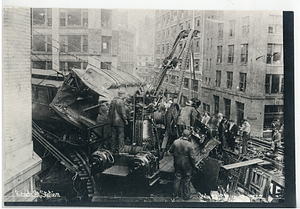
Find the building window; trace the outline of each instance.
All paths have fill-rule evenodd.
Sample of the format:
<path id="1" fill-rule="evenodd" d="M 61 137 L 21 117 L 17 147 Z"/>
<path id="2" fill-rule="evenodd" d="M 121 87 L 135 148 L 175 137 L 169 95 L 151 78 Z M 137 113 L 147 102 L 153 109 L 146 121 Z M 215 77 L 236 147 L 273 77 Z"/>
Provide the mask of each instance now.
<path id="1" fill-rule="evenodd" d="M 73 10 L 68 10 L 68 14 L 67 19 L 69 27 L 70 26 L 80 26 L 81 24 L 81 10 L 79 9 L 71 9 Z"/>
<path id="2" fill-rule="evenodd" d="M 209 69 L 211 69 L 211 63 L 212 59 L 210 59 L 209 62 Z"/>
<path id="3" fill-rule="evenodd" d="M 190 29 L 191 27 L 191 22 L 189 21 L 187 21 L 186 24 L 187 25 L 187 29 Z"/>
<path id="4" fill-rule="evenodd" d="M 65 71 L 67 71 L 65 70 L 69 71 L 73 68 L 80 69 L 86 69 L 88 64 L 87 62 L 67 62 L 61 61 L 60 64 L 60 68 Z"/>
<path id="5" fill-rule="evenodd" d="M 52 36 L 50 35 L 46 36 L 42 35 L 33 35 L 32 46 L 32 50 L 38 52 L 52 52 Z"/>
<path id="6" fill-rule="evenodd" d="M 220 87 L 221 81 L 221 71 L 216 71 L 216 87 Z"/>
<path id="7" fill-rule="evenodd" d="M 63 52 L 88 52 L 88 36 L 72 35 L 68 36 L 60 36 L 60 51 Z"/>
<path id="8" fill-rule="evenodd" d="M 193 78 L 192 83 L 192 87 L 193 91 L 198 92 L 198 80 L 194 80 Z"/>
<path id="9" fill-rule="evenodd" d="M 217 63 L 222 63 L 222 46 L 217 46 Z"/>
<path id="10" fill-rule="evenodd" d="M 239 87 L 239 91 L 245 92 L 246 90 L 246 84 L 247 74 L 245 73 L 240 73 L 240 78 Z"/>
<path id="11" fill-rule="evenodd" d="M 249 32 L 249 21 L 250 17 L 248 15 L 247 17 L 243 17 L 242 20 L 242 25 L 243 23 L 242 28 L 242 33 L 243 35 L 247 35 Z"/>
<path id="12" fill-rule="evenodd" d="M 245 63 L 246 65 L 248 58 L 248 44 L 241 44 L 241 63 Z"/>
<path id="13" fill-rule="evenodd" d="M 283 93 L 284 89 L 283 88 L 284 83 L 283 82 L 284 80 L 283 75 L 279 74 L 266 74 L 265 85 L 265 93 Z"/>
<path id="14" fill-rule="evenodd" d="M 110 53 L 111 51 L 111 37 L 109 36 L 102 36 L 102 53 Z"/>
<path id="15" fill-rule="evenodd" d="M 196 19 L 195 17 L 195 28 L 200 28 L 201 24 L 200 25 L 201 17 L 197 17 Z"/>
<path id="16" fill-rule="evenodd" d="M 229 45 L 228 48 L 228 63 L 233 63 L 234 59 L 234 45 Z"/>
<path id="17" fill-rule="evenodd" d="M 232 19 L 229 23 L 229 37 L 233 37 L 235 34 L 235 21 L 233 20 Z"/>
<path id="18" fill-rule="evenodd" d="M 231 104 L 231 100 L 229 99 L 225 99 L 224 97 L 225 111 L 225 115 L 229 120 L 230 118 Z"/>
<path id="19" fill-rule="evenodd" d="M 183 30 L 183 23 L 180 23 L 179 26 L 180 30 Z"/>
<path id="20" fill-rule="evenodd" d="M 214 108 L 214 113 L 217 114 L 219 113 L 219 96 L 213 95 L 214 99 L 215 109 Z"/>
<path id="21" fill-rule="evenodd" d="M 87 9 L 83 9 L 82 13 L 83 15 L 83 25 L 84 27 L 88 27 L 88 10 Z"/>
<path id="22" fill-rule="evenodd" d="M 241 122 L 244 118 L 244 103 L 236 102 L 237 112 L 237 125 L 240 126 L 242 125 L 242 122 Z"/>
<path id="23" fill-rule="evenodd" d="M 189 79 L 188 78 L 184 78 L 184 88 L 190 89 L 189 88 Z"/>
<path id="24" fill-rule="evenodd" d="M 174 36 L 177 32 L 177 26 L 173 26 L 172 29 L 172 33 Z"/>
<path id="25" fill-rule="evenodd" d="M 223 23 L 219 23 L 218 26 L 218 38 L 221 39 L 223 38 Z"/>
<path id="26" fill-rule="evenodd" d="M 280 120 L 281 124 L 284 122 L 284 106 L 282 105 L 265 105 L 264 116 L 264 128 L 271 128 L 271 124 L 274 119 L 277 118 Z"/>
<path id="27" fill-rule="evenodd" d="M 111 28 L 111 15 L 112 11 L 110 10 L 101 9 L 101 26 L 108 28 Z"/>
<path id="28" fill-rule="evenodd" d="M 60 9 L 60 26 L 80 26 L 87 27 L 88 25 L 88 10 L 86 9 L 70 9 L 64 10 L 66 9 Z"/>
<path id="29" fill-rule="evenodd" d="M 232 89 L 233 79 L 233 72 L 229 72 L 228 70 L 227 75 L 227 87 L 228 89 Z"/>
<path id="30" fill-rule="evenodd" d="M 199 59 L 195 59 L 195 71 L 199 71 Z"/>
<path id="31" fill-rule="evenodd" d="M 43 69 L 48 70 L 52 69 L 52 61 L 32 61 L 32 68 L 35 69 Z"/>
<path id="32" fill-rule="evenodd" d="M 212 37 L 210 40 L 210 49 L 212 49 Z"/>
<path id="33" fill-rule="evenodd" d="M 32 10 L 32 21 L 33 25 L 48 26 L 52 26 L 52 9 L 34 8 Z"/>
<path id="34" fill-rule="evenodd" d="M 101 69 L 111 70 L 111 62 L 101 62 Z"/>
<path id="35" fill-rule="evenodd" d="M 282 56 L 282 44 L 268 44 L 267 49 L 267 58 L 266 63 L 269 64 L 281 64 Z"/>
<path id="36" fill-rule="evenodd" d="M 68 52 L 80 52 L 81 50 L 81 36 L 68 36 Z"/>
<path id="37" fill-rule="evenodd" d="M 271 34 L 282 34 L 282 27 L 283 29 L 282 22 L 282 16 L 280 15 L 271 15 L 269 16 L 268 33 Z"/>
<path id="38" fill-rule="evenodd" d="M 171 77 L 170 83 L 174 85 L 176 84 L 176 78 L 173 74 Z"/>
<path id="39" fill-rule="evenodd" d="M 209 105 L 205 103 L 203 103 L 203 111 L 205 111 L 209 113 L 210 113 L 210 105 Z"/>
<path id="40" fill-rule="evenodd" d="M 206 47 L 207 45 L 206 49 L 208 50 L 210 46 L 209 39 L 210 38 L 207 38 L 207 42 Z"/>

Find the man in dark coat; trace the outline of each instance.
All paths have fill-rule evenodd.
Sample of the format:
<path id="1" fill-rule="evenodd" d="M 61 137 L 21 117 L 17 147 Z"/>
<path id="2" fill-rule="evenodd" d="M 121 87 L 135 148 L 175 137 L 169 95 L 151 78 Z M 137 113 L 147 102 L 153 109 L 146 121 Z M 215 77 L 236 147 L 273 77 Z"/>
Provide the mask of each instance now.
<path id="1" fill-rule="evenodd" d="M 277 155 L 278 154 L 278 150 L 281 145 L 281 135 L 279 131 L 279 129 L 275 129 L 274 132 L 274 134 L 272 138 L 271 150 L 273 150 L 273 154 Z"/>
<path id="2" fill-rule="evenodd" d="M 121 152 L 124 147 L 124 126 L 128 124 L 127 119 L 126 113 L 125 102 L 123 99 L 125 92 L 121 91 L 119 92 L 118 93 L 118 97 L 115 97 L 111 102 L 109 110 L 109 116 L 112 134 L 111 149 L 111 151 L 115 153 L 117 150 L 117 144 L 118 146 L 118 151 Z"/>
<path id="3" fill-rule="evenodd" d="M 219 147 L 219 151 L 223 151 L 226 146 L 227 148 L 226 135 L 227 137 L 226 133 L 228 130 L 228 121 L 226 116 L 223 116 L 223 117 L 220 123 L 219 122 L 218 130 L 219 140 L 221 143 Z"/>
<path id="4" fill-rule="evenodd" d="M 238 131 L 238 127 L 234 122 L 233 120 L 229 120 L 228 126 L 228 130 L 226 134 L 227 143 L 230 150 L 231 149 L 233 152 L 235 149 L 235 140 L 237 136 Z"/>
<path id="5" fill-rule="evenodd" d="M 272 136 L 273 138 L 276 129 L 278 129 L 279 130 L 281 126 L 279 119 L 274 119 L 271 124 L 272 132 Z"/>
<path id="6" fill-rule="evenodd" d="M 173 154 L 174 160 L 175 176 L 173 188 L 174 189 L 173 198 L 176 198 L 180 196 L 180 192 L 182 187 L 183 195 L 183 199 L 187 200 L 190 199 L 190 185 L 192 174 L 193 168 L 195 167 L 196 161 L 196 154 L 193 146 L 190 140 L 190 136 L 191 134 L 189 130 L 184 130 L 183 132 L 183 136 L 176 140 L 174 142 L 171 146 L 169 150 L 169 153 Z"/>
<path id="7" fill-rule="evenodd" d="M 194 107 L 192 106 L 194 102 L 190 101 L 187 104 L 186 102 L 186 106 L 181 109 L 180 112 L 179 116 L 177 120 L 177 125 L 176 123 L 178 130 L 178 134 L 180 138 L 184 129 L 190 129 L 193 125 L 194 127 L 194 123 L 198 115 L 198 113 Z"/>
<path id="8" fill-rule="evenodd" d="M 250 138 L 251 128 L 251 127 L 247 119 L 243 119 L 245 120 L 242 120 L 242 125 L 241 129 L 242 135 L 242 154 L 246 155 L 248 151 L 248 142 Z"/>

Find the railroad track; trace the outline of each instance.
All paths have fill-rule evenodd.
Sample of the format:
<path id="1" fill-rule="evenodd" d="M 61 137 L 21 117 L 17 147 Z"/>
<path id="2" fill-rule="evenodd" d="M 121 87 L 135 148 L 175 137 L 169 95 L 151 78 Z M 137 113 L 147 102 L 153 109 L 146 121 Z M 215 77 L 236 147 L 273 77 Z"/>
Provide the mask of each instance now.
<path id="1" fill-rule="evenodd" d="M 94 179 L 91 173 L 90 167 L 88 163 L 88 156 L 84 152 L 80 152 L 74 149 L 70 148 L 62 151 L 57 148 L 51 143 L 49 142 L 48 137 L 55 138 L 55 135 L 51 135 L 38 126 L 35 122 L 32 121 L 32 135 L 34 139 L 38 142 L 56 158 L 60 163 L 66 167 L 66 169 L 75 174 L 72 179 L 73 183 L 73 188 L 77 194 L 76 198 L 82 201 L 91 201 L 93 197 L 94 193 L 95 183 Z"/>

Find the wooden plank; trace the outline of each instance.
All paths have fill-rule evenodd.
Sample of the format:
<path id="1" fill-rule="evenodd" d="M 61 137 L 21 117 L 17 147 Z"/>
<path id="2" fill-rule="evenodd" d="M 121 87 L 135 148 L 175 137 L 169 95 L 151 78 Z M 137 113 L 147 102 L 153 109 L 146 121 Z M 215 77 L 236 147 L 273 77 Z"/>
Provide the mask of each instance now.
<path id="1" fill-rule="evenodd" d="M 129 168 L 130 167 L 126 166 L 115 165 L 111 167 L 103 172 L 102 174 L 108 175 L 112 175 L 117 176 L 126 177 L 129 173 Z"/>
<path id="2" fill-rule="evenodd" d="M 164 164 L 160 165 L 160 169 L 159 170 L 163 172 L 170 172 L 170 169 L 174 167 L 174 165 L 173 167 L 174 161 L 173 156 L 169 155 L 170 156 L 166 156 L 160 161 Z"/>
<path id="3" fill-rule="evenodd" d="M 240 167 L 251 165 L 260 163 L 264 162 L 264 160 L 257 158 L 255 159 L 246 161 L 230 164 L 229 164 L 221 167 L 227 170 Z"/>
<path id="4" fill-rule="evenodd" d="M 196 155 L 197 153 L 196 159 L 196 163 L 197 161 L 196 165 L 198 165 L 201 161 L 207 157 L 208 157 L 208 156 L 210 152 L 211 151 L 219 144 L 221 143 L 217 140 L 213 138 L 214 139 L 212 139 L 207 143 L 203 149 L 199 149 L 199 146 L 197 151 L 196 149 Z"/>

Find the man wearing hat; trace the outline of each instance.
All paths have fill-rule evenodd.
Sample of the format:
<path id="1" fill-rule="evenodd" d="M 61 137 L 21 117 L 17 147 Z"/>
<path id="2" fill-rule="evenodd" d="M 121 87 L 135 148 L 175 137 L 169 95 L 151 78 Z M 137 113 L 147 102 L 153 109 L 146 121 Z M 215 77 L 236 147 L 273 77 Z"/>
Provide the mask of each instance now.
<path id="1" fill-rule="evenodd" d="M 124 147 L 124 127 L 127 123 L 128 125 L 127 118 L 124 98 L 125 94 L 125 92 L 123 91 L 119 91 L 118 93 L 118 97 L 115 97 L 111 102 L 109 110 L 109 116 L 112 134 L 111 149 L 111 151 L 115 153 L 117 150 L 117 144 L 118 146 L 118 151 L 121 152 Z"/>
<path id="2" fill-rule="evenodd" d="M 250 140 L 250 135 L 251 127 L 247 119 L 243 119 L 242 122 L 241 130 L 242 132 L 242 152 L 243 154 L 247 154 L 248 142 L 249 138 Z"/>
<path id="3" fill-rule="evenodd" d="M 198 113 L 194 107 L 192 106 L 194 102 L 190 101 L 186 103 L 186 106 L 181 109 L 180 112 L 177 122 L 177 126 L 178 134 L 179 138 L 181 136 L 184 129 L 188 129 L 195 125 L 194 124 L 194 123 L 197 117 Z"/>
<path id="4" fill-rule="evenodd" d="M 183 199 L 187 200 L 190 199 L 190 183 L 192 175 L 193 168 L 195 167 L 196 161 L 196 154 L 193 146 L 190 140 L 190 135 L 191 135 L 190 131 L 186 129 L 186 130 L 183 131 L 183 136 L 178 139 L 174 141 L 169 150 L 169 153 L 173 154 L 174 160 L 175 176 L 173 188 L 174 189 L 173 198 L 177 198 L 180 196 L 180 192 L 182 189 L 183 193 Z"/>

